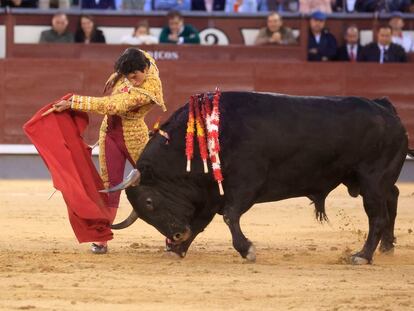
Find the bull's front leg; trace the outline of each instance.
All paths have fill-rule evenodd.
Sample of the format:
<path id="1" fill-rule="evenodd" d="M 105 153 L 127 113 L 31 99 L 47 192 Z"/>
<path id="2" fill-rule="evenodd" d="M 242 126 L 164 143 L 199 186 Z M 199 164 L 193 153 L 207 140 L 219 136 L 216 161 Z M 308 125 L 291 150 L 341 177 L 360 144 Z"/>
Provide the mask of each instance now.
<path id="1" fill-rule="evenodd" d="M 227 209 L 223 216 L 224 221 L 228 226 L 230 230 L 232 237 L 233 245 L 235 249 L 239 252 L 242 257 L 250 261 L 256 261 L 256 251 L 254 246 L 252 242 L 247 239 L 243 233 L 240 226 L 240 219 L 241 215 L 239 212 L 235 211 L 231 209 Z"/>

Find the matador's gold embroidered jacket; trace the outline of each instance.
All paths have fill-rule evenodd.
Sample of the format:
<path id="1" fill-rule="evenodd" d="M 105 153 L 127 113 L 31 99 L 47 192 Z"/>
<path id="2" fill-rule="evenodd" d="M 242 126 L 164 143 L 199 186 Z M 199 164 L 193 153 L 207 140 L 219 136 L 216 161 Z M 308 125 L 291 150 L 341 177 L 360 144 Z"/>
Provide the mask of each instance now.
<path id="1" fill-rule="evenodd" d="M 105 152 L 105 139 L 108 123 L 108 115 L 118 115 L 122 120 L 122 127 L 125 144 L 130 155 L 134 162 L 137 160 L 148 140 L 148 129 L 144 121 L 145 115 L 153 108 L 154 104 L 159 105 L 164 112 L 166 109 L 163 98 L 163 94 L 161 81 L 159 77 L 159 72 L 154 60 L 148 53 L 142 51 L 151 63 L 149 70 L 143 83 L 138 87 L 133 86 L 126 77 L 120 78 L 114 86 L 111 95 L 102 97 L 97 97 L 73 95 L 71 99 L 71 109 L 104 114 L 105 116 L 101 125 L 99 139 L 101 176 L 107 187 L 108 181 L 108 175 L 106 167 Z M 111 80 L 115 74 L 108 79 Z"/>

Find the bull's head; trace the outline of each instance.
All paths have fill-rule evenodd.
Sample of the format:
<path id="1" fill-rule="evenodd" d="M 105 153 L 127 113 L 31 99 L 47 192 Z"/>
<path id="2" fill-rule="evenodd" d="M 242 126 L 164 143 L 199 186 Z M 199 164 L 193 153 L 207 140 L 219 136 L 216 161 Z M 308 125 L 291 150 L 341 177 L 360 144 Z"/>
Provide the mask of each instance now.
<path id="1" fill-rule="evenodd" d="M 191 238 L 192 232 L 189 224 L 194 210 L 189 201 L 185 199 L 180 199 L 180 194 L 173 191 L 167 188 L 175 184 L 167 181 L 163 187 L 162 181 L 155 182 L 150 168 L 146 167 L 143 171 L 142 176 L 139 170 L 133 170 L 121 184 L 107 190 L 107 192 L 119 191 L 126 188 L 126 192 L 128 199 L 133 207 L 133 210 L 127 219 L 117 224 L 111 226 L 112 229 L 122 229 L 132 225 L 139 217 L 143 220 L 154 227 L 175 244 L 179 244 Z"/>

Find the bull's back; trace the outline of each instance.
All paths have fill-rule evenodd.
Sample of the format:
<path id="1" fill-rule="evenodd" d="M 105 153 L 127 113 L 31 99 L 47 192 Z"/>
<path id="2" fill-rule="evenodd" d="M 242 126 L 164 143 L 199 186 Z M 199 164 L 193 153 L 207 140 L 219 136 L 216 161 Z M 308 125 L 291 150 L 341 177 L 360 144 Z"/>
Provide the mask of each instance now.
<path id="1" fill-rule="evenodd" d="M 286 150 L 290 148 L 304 148 L 313 144 L 329 146 L 349 144 L 354 145 L 363 143 L 368 139 L 381 139 L 393 134 L 392 129 L 396 130 L 397 134 L 402 128 L 401 122 L 394 112 L 377 104 L 376 102 L 357 97 L 314 97 L 292 96 L 277 94 L 259 93 L 225 92 L 222 96 L 222 119 L 221 123 L 223 140 L 230 136 L 233 143 L 243 144 L 246 138 L 250 145 L 254 139 L 256 147 L 261 146 L 265 148 L 276 144 Z M 386 131 L 388 135 L 383 135 Z"/>
<path id="2" fill-rule="evenodd" d="M 268 192 L 272 197 L 265 197 L 265 200 L 275 200 L 285 197 L 301 196 L 341 182 L 342 178 L 363 161 L 368 161 L 382 152 L 384 148 L 394 148 L 396 153 L 399 147 L 395 140 L 400 141 L 404 139 L 404 129 L 395 114 L 372 101 L 356 97 L 304 97 L 255 93 L 222 93 L 222 118 L 221 122 L 223 147 L 223 162 L 230 163 L 231 171 L 242 165 L 259 179 L 266 173 L 266 181 L 263 187 L 264 197 Z M 245 163 L 238 163 L 233 159 L 241 159 Z M 322 180 L 327 182 L 325 184 L 316 182 Z"/>

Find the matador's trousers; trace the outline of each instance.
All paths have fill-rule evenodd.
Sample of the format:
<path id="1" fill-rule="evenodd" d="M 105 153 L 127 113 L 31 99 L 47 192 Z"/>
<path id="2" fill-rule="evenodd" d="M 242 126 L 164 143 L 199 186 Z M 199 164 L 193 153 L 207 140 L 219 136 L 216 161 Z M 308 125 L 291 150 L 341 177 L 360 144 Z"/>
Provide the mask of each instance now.
<path id="1" fill-rule="evenodd" d="M 99 156 L 100 164 L 101 176 L 104 183 L 105 187 L 112 187 L 122 182 L 124 175 L 126 161 L 129 161 L 134 168 L 136 167 L 136 161 L 144 146 L 142 146 L 141 150 L 133 156 L 129 153 L 125 142 L 123 132 L 122 119 L 118 116 L 108 116 L 107 123 L 107 128 L 106 132 L 101 131 L 100 139 L 99 143 L 100 147 L 100 152 Z M 116 215 L 116 209 L 119 205 L 121 191 L 109 193 L 108 202 L 108 207 L 114 208 L 113 218 L 111 222 L 112 223 Z"/>

